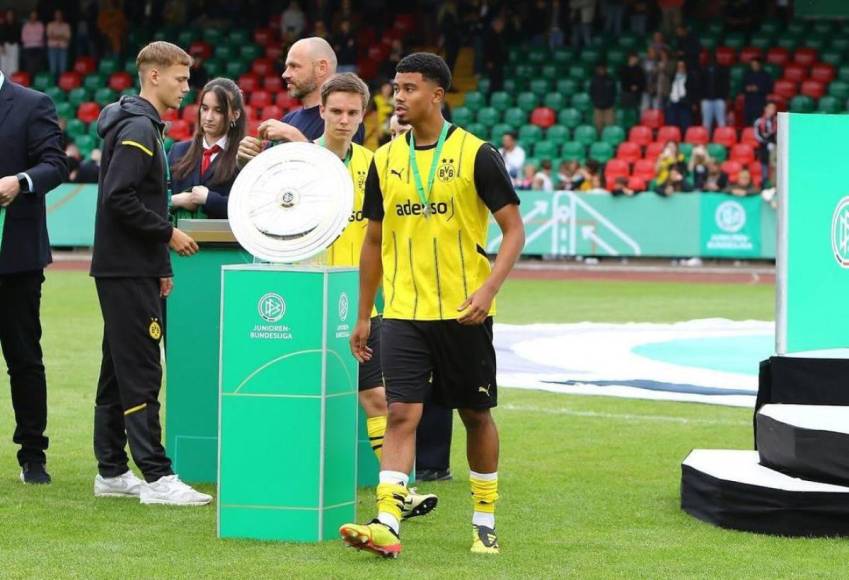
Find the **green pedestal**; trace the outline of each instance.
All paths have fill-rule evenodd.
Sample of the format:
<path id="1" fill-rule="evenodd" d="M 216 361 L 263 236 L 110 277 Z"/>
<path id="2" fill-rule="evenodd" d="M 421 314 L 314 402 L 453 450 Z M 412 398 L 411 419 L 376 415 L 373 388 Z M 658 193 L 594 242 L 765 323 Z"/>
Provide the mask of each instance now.
<path id="1" fill-rule="evenodd" d="M 340 525 L 355 518 L 358 438 L 357 363 L 349 351 L 348 340 L 356 318 L 358 275 L 355 268 L 252 266 L 224 266 L 222 276 L 218 529 L 218 537 L 313 542 L 336 537 Z"/>
<path id="2" fill-rule="evenodd" d="M 166 391 L 165 438 L 166 450 L 174 465 L 174 469 L 184 481 L 196 483 L 215 483 L 217 474 L 218 408 L 219 371 L 221 271 L 223 265 L 253 263 L 253 258 L 236 243 L 225 221 L 205 221 L 180 222 L 180 226 L 200 244 L 200 252 L 188 258 L 172 254 L 172 264 L 175 276 L 175 288 L 166 302 L 166 368 L 167 384 Z"/>

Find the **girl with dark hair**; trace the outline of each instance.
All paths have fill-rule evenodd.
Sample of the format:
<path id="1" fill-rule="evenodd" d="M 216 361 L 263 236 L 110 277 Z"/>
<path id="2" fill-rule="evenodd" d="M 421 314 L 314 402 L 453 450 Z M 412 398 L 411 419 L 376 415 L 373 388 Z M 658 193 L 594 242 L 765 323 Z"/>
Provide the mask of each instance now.
<path id="1" fill-rule="evenodd" d="M 173 208 L 185 210 L 192 213 L 192 217 L 207 217 L 213 219 L 226 219 L 229 193 L 238 172 L 236 161 L 239 142 L 244 138 L 246 131 L 246 118 L 242 93 L 232 79 L 216 78 L 206 84 L 201 93 L 194 135 L 192 139 L 174 144 L 169 153 L 169 161 L 172 177 L 172 191 L 177 192 L 171 199 Z"/>

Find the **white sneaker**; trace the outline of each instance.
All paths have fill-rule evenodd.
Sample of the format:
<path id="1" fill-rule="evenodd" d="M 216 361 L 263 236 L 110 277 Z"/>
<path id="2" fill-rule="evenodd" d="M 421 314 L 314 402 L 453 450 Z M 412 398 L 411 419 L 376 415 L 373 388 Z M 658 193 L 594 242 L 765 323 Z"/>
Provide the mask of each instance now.
<path id="1" fill-rule="evenodd" d="M 120 476 L 109 478 L 105 478 L 98 474 L 95 478 L 94 485 L 94 497 L 139 497 L 141 487 L 144 482 L 129 470 Z"/>
<path id="2" fill-rule="evenodd" d="M 154 504 L 188 506 L 196 506 L 205 505 L 212 501 L 212 496 L 198 492 L 180 480 L 177 475 L 164 476 L 152 483 L 143 482 L 141 486 L 140 500 L 142 504 Z"/>

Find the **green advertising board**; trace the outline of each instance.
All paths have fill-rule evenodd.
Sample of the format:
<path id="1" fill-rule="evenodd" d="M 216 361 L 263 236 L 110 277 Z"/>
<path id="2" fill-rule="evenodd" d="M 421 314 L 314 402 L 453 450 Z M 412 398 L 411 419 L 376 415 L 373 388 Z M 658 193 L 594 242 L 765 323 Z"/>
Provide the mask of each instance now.
<path id="1" fill-rule="evenodd" d="M 222 267 L 219 439 L 218 537 L 313 542 L 336 536 L 339 526 L 355 518 L 358 434 L 357 364 L 347 345 L 356 317 L 358 274 L 356 268 L 296 267 L 260 264 Z"/>
<path id="2" fill-rule="evenodd" d="M 778 178 L 780 205 L 777 270 L 776 352 L 782 354 L 849 348 L 849 311 L 842 302 L 849 293 L 849 184 L 841 178 L 846 159 L 845 143 L 849 137 L 849 116 L 779 113 Z"/>
<path id="3" fill-rule="evenodd" d="M 749 197 L 737 198 L 724 195 L 712 195 L 702 194 L 700 198 L 701 256 L 712 257 L 745 258 L 756 258 L 762 256 L 760 218 L 762 209 L 765 205 L 760 197 Z"/>

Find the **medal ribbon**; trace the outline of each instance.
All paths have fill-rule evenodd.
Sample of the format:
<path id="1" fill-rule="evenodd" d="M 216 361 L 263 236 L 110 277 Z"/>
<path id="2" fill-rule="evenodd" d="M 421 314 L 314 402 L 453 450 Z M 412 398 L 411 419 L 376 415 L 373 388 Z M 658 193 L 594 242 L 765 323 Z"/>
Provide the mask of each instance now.
<path id="1" fill-rule="evenodd" d="M 434 152 L 433 159 L 430 168 L 426 192 L 422 183 L 421 176 L 417 165 L 415 153 L 415 140 L 412 130 L 410 133 L 410 142 L 409 146 L 410 154 L 410 164 L 414 179 L 415 186 L 422 205 L 425 210 L 425 217 L 429 214 L 428 207 L 429 209 L 428 201 L 433 187 L 435 174 L 451 123 L 444 121 Z"/>

